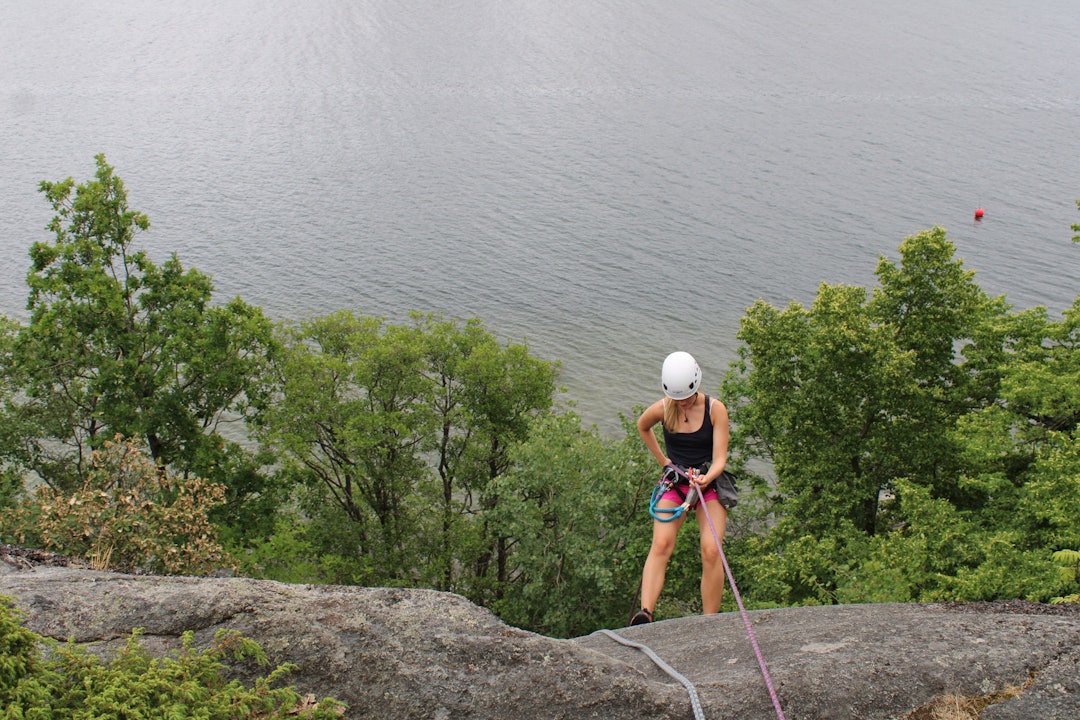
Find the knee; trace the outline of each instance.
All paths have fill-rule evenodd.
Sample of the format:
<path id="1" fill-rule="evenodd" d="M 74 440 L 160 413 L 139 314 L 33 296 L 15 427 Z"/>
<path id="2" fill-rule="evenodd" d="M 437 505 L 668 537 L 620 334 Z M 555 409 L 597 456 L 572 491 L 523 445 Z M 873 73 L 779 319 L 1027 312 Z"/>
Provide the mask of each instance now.
<path id="1" fill-rule="evenodd" d="M 707 565 L 712 566 L 720 563 L 720 551 L 714 541 L 707 544 L 703 543 L 701 546 L 701 552 L 702 562 Z"/>
<path id="2" fill-rule="evenodd" d="M 650 555 L 658 558 L 669 559 L 673 554 L 675 546 L 675 540 L 671 538 L 654 538 L 650 550 Z"/>

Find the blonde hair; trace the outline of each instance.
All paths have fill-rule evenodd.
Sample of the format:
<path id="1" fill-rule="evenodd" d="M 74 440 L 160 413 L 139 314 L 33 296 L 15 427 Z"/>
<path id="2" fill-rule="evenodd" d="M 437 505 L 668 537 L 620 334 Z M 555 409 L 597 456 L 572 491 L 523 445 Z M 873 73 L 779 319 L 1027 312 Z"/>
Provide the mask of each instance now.
<path id="1" fill-rule="evenodd" d="M 675 432 L 678 427 L 678 422 L 679 410 L 677 402 L 669 397 L 663 398 L 664 404 L 664 411 L 662 423 L 664 428 L 670 432 Z M 696 392 L 690 396 L 695 398 L 696 405 L 696 397 L 700 393 Z M 711 404 L 706 394 L 707 403 Z M 709 408 L 705 407 L 708 413 Z"/>
<path id="2" fill-rule="evenodd" d="M 678 407 L 675 401 L 669 398 L 664 398 L 664 411 L 662 423 L 664 428 L 670 432 L 674 432 L 677 428 L 678 418 Z"/>

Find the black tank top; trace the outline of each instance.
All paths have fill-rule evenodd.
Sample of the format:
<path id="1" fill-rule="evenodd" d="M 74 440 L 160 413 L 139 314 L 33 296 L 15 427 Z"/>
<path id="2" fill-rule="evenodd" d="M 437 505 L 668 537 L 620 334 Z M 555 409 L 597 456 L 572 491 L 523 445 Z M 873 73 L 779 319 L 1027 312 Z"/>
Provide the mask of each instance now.
<path id="1" fill-rule="evenodd" d="M 713 426 L 711 420 L 711 399 L 705 394 L 705 409 L 703 421 L 701 427 L 695 431 L 687 433 L 672 433 L 664 426 L 663 433 L 667 455 L 672 462 L 684 468 L 692 467 L 699 468 L 713 460 Z"/>

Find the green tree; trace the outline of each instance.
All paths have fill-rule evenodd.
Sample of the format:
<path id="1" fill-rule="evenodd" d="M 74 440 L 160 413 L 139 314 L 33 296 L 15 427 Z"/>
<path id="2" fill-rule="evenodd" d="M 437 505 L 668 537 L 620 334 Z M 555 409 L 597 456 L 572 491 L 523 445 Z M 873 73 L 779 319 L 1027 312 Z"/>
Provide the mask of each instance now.
<path id="1" fill-rule="evenodd" d="M 411 502 L 421 482 L 431 482 L 424 457 L 433 450 L 437 419 L 426 401 L 431 392 L 424 372 L 424 347 L 416 330 L 342 312 L 282 329 L 283 350 L 272 368 L 278 395 L 257 415 L 258 434 L 279 456 L 288 484 L 301 483 L 323 491 L 327 500 L 350 522 L 346 539 L 354 546 L 349 554 L 374 558 L 373 575 L 364 582 L 409 583 L 417 569 L 417 557 L 402 555 L 416 535 L 417 509 Z M 318 520 L 327 520 L 325 511 Z"/>
<path id="2" fill-rule="evenodd" d="M 958 420 L 955 432 L 963 464 L 960 482 L 982 500 L 970 517 L 982 532 L 1005 538 L 1012 551 L 979 562 L 979 574 L 993 576 L 993 582 L 983 581 L 981 585 L 1006 584 L 1030 599 L 1046 600 L 1065 591 L 1061 577 L 1052 570 L 1053 551 L 1080 546 L 1080 527 L 1075 523 L 1080 511 L 1080 297 L 1055 321 L 1040 307 L 1005 318 L 997 326 L 998 341 L 969 349 L 971 356 L 996 361 L 997 399 Z"/>
<path id="3" fill-rule="evenodd" d="M 1022 597 L 1041 601 L 1070 593 L 1070 581 L 1053 563 L 1054 552 L 1080 545 L 1075 519 L 1080 513 L 1080 411 L 1080 299 L 1056 321 L 1041 307 L 1012 314 L 1003 299 L 986 297 L 963 268 L 940 228 L 904 240 L 901 266 L 882 259 L 876 271 L 881 284 L 870 296 L 856 288 L 822 286 L 811 309 L 792 304 L 784 312 L 760 302 L 749 310 L 739 334 L 747 345 L 724 386 L 743 400 L 732 409 L 735 451 L 772 462 L 777 476 L 772 488 L 775 525 L 765 534 L 738 543 L 747 592 L 759 602 L 800 603 L 968 600 Z"/>
<path id="4" fill-rule="evenodd" d="M 1080 224 L 1073 224 L 1071 227 L 1072 231 L 1077 234 L 1072 237 L 1073 242 L 1080 243 Z M 1080 200 L 1076 200 L 1078 209 L 1080 209 Z"/>
<path id="5" fill-rule="evenodd" d="M 19 324 L 0 315 L 0 509 L 14 504 L 23 493 L 23 469 L 17 460 L 21 443 L 21 434 L 15 416 L 7 411 L 11 407 L 16 396 L 19 383 L 13 352 L 19 329 Z"/>
<path id="6" fill-rule="evenodd" d="M 860 287 L 821 285 L 811 309 L 793 303 L 782 311 L 760 301 L 748 310 L 740 329 L 740 358 L 724 381 L 724 395 L 742 400 L 730 404 L 733 424 L 733 451 L 745 457 L 767 460 L 775 470 L 774 507 L 778 520 L 767 547 L 788 554 L 760 573 L 776 589 L 786 588 L 782 602 L 832 602 L 841 575 L 831 570 L 806 574 L 806 569 L 819 566 L 839 571 L 857 561 L 869 538 L 898 522 L 887 499 L 895 496 L 897 480 L 907 479 L 952 502 L 970 502 L 959 485 L 953 424 L 972 405 L 985 401 L 972 395 L 982 388 L 960 361 L 959 348 L 978 336 L 988 322 L 1005 311 L 1004 302 L 986 297 L 957 258 L 942 229 L 936 228 L 905 239 L 900 248 L 900 265 L 883 258 L 876 269 L 881 285 L 870 294 Z M 778 566 L 787 566 L 785 583 L 774 578 Z M 787 564 L 799 546 L 805 549 L 797 561 Z"/>
<path id="7" fill-rule="evenodd" d="M 1074 589 L 1080 584 L 1080 551 L 1069 549 L 1065 549 L 1055 552 L 1051 559 L 1060 570 L 1062 578 Z M 1068 595 L 1052 598 L 1051 602 L 1056 604 L 1069 603 L 1080 603 L 1080 593 L 1073 593 Z"/>
<path id="8" fill-rule="evenodd" d="M 860 287 L 822 285 L 810 310 L 794 303 L 782 311 L 760 301 L 748 310 L 740 329 L 740 360 L 724 382 L 727 396 L 745 398 L 732 409 L 735 448 L 748 457 L 764 458 L 776 467 L 776 489 L 784 513 L 810 532 L 829 532 L 846 525 L 870 536 L 879 530 L 882 517 L 881 498 L 891 491 L 893 478 L 913 477 L 948 495 L 952 490 L 945 481 L 952 451 L 947 431 L 968 400 L 964 368 L 954 363 L 957 345 L 972 337 L 1001 305 L 985 296 L 962 267 L 940 228 L 907 239 L 901 246 L 901 266 L 882 258 L 876 271 L 882 285 L 870 296 Z"/>
<path id="9" fill-rule="evenodd" d="M 46 707 L 51 699 L 51 687 L 59 678 L 43 663 L 39 646 L 41 638 L 26 628 L 22 623 L 24 616 L 18 609 L 13 607 L 11 599 L 0 595 L 0 707 L 4 708 L 2 718 L 17 717 L 8 709 L 19 706 L 34 707 Z"/>
<path id="10" fill-rule="evenodd" d="M 547 415 L 534 429 L 527 441 L 514 448 L 510 470 L 495 481 L 492 491 L 501 498 L 492 518 L 508 541 L 507 592 L 491 606 L 505 622 L 550 636 L 571 638 L 601 627 L 621 627 L 634 609 L 634 597 L 651 538 L 652 523 L 647 511 L 650 493 L 658 477 L 657 468 L 631 423 L 624 421 L 625 438 L 620 441 L 605 439 L 594 430 L 585 430 L 574 413 Z M 698 595 L 699 568 L 686 589 L 677 567 L 669 573 L 669 596 Z M 697 557 L 696 549 L 687 549 L 681 556 Z"/>
<path id="11" fill-rule="evenodd" d="M 149 229 L 149 218 L 129 208 L 125 185 L 99 154 L 95 179 L 77 186 L 72 179 L 42 183 L 41 188 L 56 214 L 49 226 L 55 240 L 33 244 L 28 278 L 30 323 L 19 331 L 5 373 L 19 390 L 7 406 L 9 420 L 21 435 L 8 459 L 36 473 L 49 487 L 70 491 L 88 475 L 91 452 L 116 434 L 144 440 L 155 461 L 229 486 L 233 521 L 240 517 L 235 503 L 262 489 L 253 463 L 234 437 L 227 439 L 222 431 L 226 424 L 244 419 L 273 342 L 272 326 L 259 309 L 236 299 L 220 305 L 211 304 L 212 282 L 205 274 L 183 268 L 175 254 L 158 266 L 140 246 L 141 233 Z"/>
<path id="12" fill-rule="evenodd" d="M 442 576 L 434 578 L 434 587 L 460 592 L 486 605 L 500 595 L 507 578 L 508 538 L 489 523 L 485 515 L 499 504 L 499 493 L 492 491 L 491 483 L 511 467 L 510 449 L 528 436 L 533 419 L 551 408 L 557 366 L 532 357 L 524 344 L 501 344 L 475 318 L 463 324 L 432 315 L 414 315 L 414 320 L 425 339 L 427 372 L 433 387 L 431 402 L 439 423 L 435 465 L 440 492 L 438 503 L 441 520 L 436 532 L 439 554 L 431 560 Z M 460 567 L 472 570 L 462 574 Z"/>
<path id="13" fill-rule="evenodd" d="M 501 540 L 483 519 L 495 502 L 486 490 L 492 479 L 507 469 L 509 448 L 526 434 L 532 418 L 551 407 L 555 367 L 530 356 L 524 345 L 500 345 L 476 320 L 461 324 L 418 314 L 408 326 L 341 312 L 283 328 L 283 351 L 273 367 L 277 393 L 259 415 L 259 437 L 281 457 L 283 476 L 308 488 L 302 508 L 317 526 L 304 533 L 303 543 L 312 543 L 336 558 L 354 558 L 352 581 L 438 587 L 481 600 L 500 582 Z"/>

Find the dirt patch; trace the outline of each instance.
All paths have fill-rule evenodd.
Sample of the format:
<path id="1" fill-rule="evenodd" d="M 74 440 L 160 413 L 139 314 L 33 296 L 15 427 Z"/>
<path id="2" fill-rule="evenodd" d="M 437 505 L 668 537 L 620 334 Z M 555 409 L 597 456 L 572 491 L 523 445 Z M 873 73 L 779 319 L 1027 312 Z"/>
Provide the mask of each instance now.
<path id="1" fill-rule="evenodd" d="M 939 696 L 906 716 L 901 720 L 979 720 L 981 712 L 989 706 L 1018 697 L 1034 682 L 1033 677 L 1023 687 L 1010 687 L 998 692 L 979 696 L 966 696 L 954 693 Z"/>
<path id="2" fill-rule="evenodd" d="M 1021 600 L 1010 600 L 1006 601 L 952 602 L 943 603 L 941 607 L 951 611 L 970 613 L 984 613 L 1067 616 L 1080 616 L 1080 604 L 1073 603 L 1051 604 L 1033 602 Z"/>
<path id="3" fill-rule="evenodd" d="M 27 569 L 38 566 L 76 567 L 80 564 L 66 556 L 46 551 L 0 543 L 0 560 L 16 568 Z"/>

